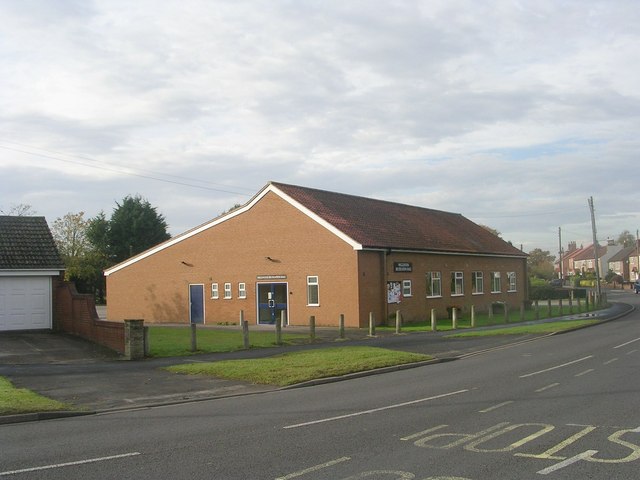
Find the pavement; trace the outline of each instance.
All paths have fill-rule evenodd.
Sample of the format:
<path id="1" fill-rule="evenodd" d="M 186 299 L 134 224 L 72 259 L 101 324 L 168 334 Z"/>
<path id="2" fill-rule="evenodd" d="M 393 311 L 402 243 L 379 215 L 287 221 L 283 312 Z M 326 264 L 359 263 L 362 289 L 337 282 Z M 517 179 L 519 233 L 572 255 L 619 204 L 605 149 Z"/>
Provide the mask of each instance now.
<path id="1" fill-rule="evenodd" d="M 7 377 L 17 388 L 26 388 L 50 398 L 74 405 L 79 411 L 0 416 L 0 424 L 46 419 L 81 414 L 91 414 L 116 410 L 139 408 L 266 392 L 281 388 L 209 377 L 171 374 L 160 367 L 186 363 L 239 359 L 262 358 L 288 352 L 339 346 L 353 346 L 366 345 L 431 355 L 435 360 L 429 363 L 454 360 L 485 351 L 535 339 L 541 335 L 504 335 L 463 338 L 447 338 L 453 332 L 427 332 L 399 333 L 377 330 L 377 336 L 369 337 L 367 329 L 347 329 L 344 339 L 339 338 L 337 329 L 317 328 L 315 341 L 307 344 L 182 357 L 125 361 L 110 351 L 78 338 L 54 333 L 0 333 L 0 376 Z M 591 318 L 604 322 L 624 316 L 634 310 L 633 305 L 615 302 L 611 307 L 598 312 L 560 317 L 564 319 Z M 402 368 L 421 366 L 423 363 L 394 367 L 347 376 L 316 381 L 305 384 L 325 383 Z M 308 334 L 307 327 L 285 327 L 285 332 Z M 559 317 L 540 321 L 559 321 Z"/>

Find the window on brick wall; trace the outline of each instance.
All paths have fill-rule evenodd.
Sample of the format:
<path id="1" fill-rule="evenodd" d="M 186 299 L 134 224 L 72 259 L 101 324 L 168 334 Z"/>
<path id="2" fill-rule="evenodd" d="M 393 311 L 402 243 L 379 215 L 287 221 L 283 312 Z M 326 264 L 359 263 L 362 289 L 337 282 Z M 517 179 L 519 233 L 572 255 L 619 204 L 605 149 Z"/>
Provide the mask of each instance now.
<path id="1" fill-rule="evenodd" d="M 240 282 L 238 285 L 238 298 L 243 299 L 247 298 L 246 297 L 246 285 L 244 282 Z"/>
<path id="2" fill-rule="evenodd" d="M 231 299 L 232 297 L 232 287 L 231 283 L 225 283 L 224 286 L 224 298 L 227 299 Z"/>
<path id="3" fill-rule="evenodd" d="M 483 277 L 483 271 L 473 271 L 472 274 L 472 294 L 483 294 L 484 290 Z"/>
<path id="4" fill-rule="evenodd" d="M 308 305 L 313 306 L 319 306 L 319 280 L 317 276 L 307 276 L 307 289 Z"/>
<path id="5" fill-rule="evenodd" d="M 211 298 L 213 299 L 217 299 L 219 298 L 219 294 L 218 283 L 212 283 L 211 286 Z"/>
<path id="6" fill-rule="evenodd" d="M 442 297 L 441 274 L 439 271 L 433 271 L 431 272 L 427 272 L 426 277 L 426 290 L 427 297 Z"/>
<path id="7" fill-rule="evenodd" d="M 456 272 L 451 272 L 451 296 L 460 296 L 464 294 L 464 276 L 463 272 L 459 271 L 454 271 Z"/>
<path id="8" fill-rule="evenodd" d="M 516 272 L 508 272 L 507 275 L 508 280 L 509 284 L 508 289 L 509 292 L 515 292 L 517 289 L 517 285 Z"/>
<path id="9" fill-rule="evenodd" d="M 499 272 L 491 272 L 491 289 L 492 293 L 500 293 L 501 291 L 501 273 Z"/>
<path id="10" fill-rule="evenodd" d="M 411 280 L 403 280 L 402 283 L 402 293 L 403 297 L 411 297 L 412 295 L 412 284 Z"/>

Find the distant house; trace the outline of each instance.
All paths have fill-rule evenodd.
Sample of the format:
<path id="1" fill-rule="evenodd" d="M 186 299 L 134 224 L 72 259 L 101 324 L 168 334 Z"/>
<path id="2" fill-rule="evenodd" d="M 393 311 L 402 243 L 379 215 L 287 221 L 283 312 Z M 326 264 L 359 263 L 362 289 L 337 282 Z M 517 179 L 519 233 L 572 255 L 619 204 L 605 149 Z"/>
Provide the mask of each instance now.
<path id="1" fill-rule="evenodd" d="M 581 250 L 577 255 L 573 257 L 573 261 L 574 271 L 577 273 L 591 273 L 595 272 L 596 268 L 595 253 L 593 245 L 591 245 Z M 600 273 L 603 278 L 607 273 L 609 269 L 609 260 L 622 250 L 622 247 L 611 242 L 607 246 L 598 245 L 597 249 L 598 257 L 598 268 Z"/>
<path id="2" fill-rule="evenodd" d="M 54 284 L 60 277 L 65 268 L 57 249 L 46 221 L 44 217 L 0 216 L 0 331 L 17 330 L 49 329 L 53 327 L 53 295 Z"/>
<path id="3" fill-rule="evenodd" d="M 608 268 L 616 274 L 621 276 L 625 283 L 636 279 L 631 276 L 632 272 L 630 266 L 630 257 L 634 257 L 637 249 L 634 246 L 624 248 L 610 258 L 608 264 Z"/>
<path id="4" fill-rule="evenodd" d="M 305 326 L 313 314 L 318 325 L 336 325 L 342 313 L 348 327 L 366 327 L 371 312 L 378 323 L 384 323 L 399 308 L 405 321 L 428 320 L 432 308 L 442 317 L 453 306 L 468 310 L 472 304 L 479 311 L 487 310 L 491 303 L 501 301 L 517 308 L 527 297 L 526 254 L 480 226 L 458 214 L 275 182 L 270 182 L 243 206 L 184 233 L 106 270 L 107 290 L 107 316 L 110 321 L 141 317 L 148 323 L 202 323 L 237 322 L 241 309 L 246 320 L 255 324 L 273 324 L 284 312 L 286 323 Z"/>

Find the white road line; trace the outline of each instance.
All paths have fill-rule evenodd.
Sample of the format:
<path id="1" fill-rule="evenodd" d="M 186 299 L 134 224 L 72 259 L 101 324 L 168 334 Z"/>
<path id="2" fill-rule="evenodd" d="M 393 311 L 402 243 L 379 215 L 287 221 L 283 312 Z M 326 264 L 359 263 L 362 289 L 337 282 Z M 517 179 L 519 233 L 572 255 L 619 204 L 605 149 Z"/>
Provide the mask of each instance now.
<path id="1" fill-rule="evenodd" d="M 634 350 L 631 350 L 627 352 L 626 351 L 626 355 L 630 355 L 637 352 L 639 350 L 635 349 L 632 349 Z"/>
<path id="2" fill-rule="evenodd" d="M 368 410 L 356 412 L 352 413 L 318 420 L 291 425 L 282 427 L 285 429 L 289 429 L 318 424 L 338 420 L 377 412 L 406 406 L 447 397 L 464 393 L 470 391 L 467 389 L 460 390 L 448 393 L 411 401 L 386 406 Z"/>
<path id="3" fill-rule="evenodd" d="M 546 386 L 539 389 L 535 390 L 536 393 L 539 393 L 544 391 L 555 387 L 560 385 L 560 383 L 553 383 L 551 384 Z"/>
<path id="4" fill-rule="evenodd" d="M 625 346 L 635 342 L 640 341 L 640 338 L 635 338 L 637 339 L 632 340 L 614 347 L 612 348 L 616 349 L 621 348 Z"/>
<path id="5" fill-rule="evenodd" d="M 83 460 L 72 462 L 42 466 L 10 471 L 0 472 L 0 476 L 5 476 L 29 472 L 45 470 L 49 469 L 60 468 L 69 466 L 73 466 L 97 462 L 142 455 L 140 452 L 132 452 L 129 453 L 97 458 Z"/>
<path id="6" fill-rule="evenodd" d="M 501 403 L 488 408 L 483 410 L 480 410 L 479 413 L 487 413 L 494 410 L 498 409 L 502 407 L 510 404 L 514 402 L 512 401 L 507 401 L 502 403 Z"/>
<path id="7" fill-rule="evenodd" d="M 551 466 L 537 472 L 539 474 L 546 475 L 560 469 L 570 465 L 586 458 L 590 457 L 594 455 L 599 451 L 595 450 L 588 450 L 571 458 L 570 458 Z"/>
<path id="8" fill-rule="evenodd" d="M 585 375 L 594 371 L 596 371 L 593 369 L 588 369 L 575 375 L 575 377 L 579 377 Z"/>
<path id="9" fill-rule="evenodd" d="M 278 477 L 274 480 L 288 480 L 294 478 L 316 471 L 329 467 L 342 462 L 351 460 L 351 457 L 343 457 L 327 462 L 296 472 L 287 475 L 283 477 Z"/>
<path id="10" fill-rule="evenodd" d="M 593 358 L 593 355 L 589 355 L 580 359 L 569 362 L 559 365 L 542 370 L 523 375 L 522 375 L 518 378 L 525 378 L 529 377 L 557 369 L 577 363 L 581 362 L 588 359 Z"/>
<path id="11" fill-rule="evenodd" d="M 613 363 L 619 359 L 617 358 L 613 358 L 603 363 L 603 365 L 608 365 L 612 363 Z"/>

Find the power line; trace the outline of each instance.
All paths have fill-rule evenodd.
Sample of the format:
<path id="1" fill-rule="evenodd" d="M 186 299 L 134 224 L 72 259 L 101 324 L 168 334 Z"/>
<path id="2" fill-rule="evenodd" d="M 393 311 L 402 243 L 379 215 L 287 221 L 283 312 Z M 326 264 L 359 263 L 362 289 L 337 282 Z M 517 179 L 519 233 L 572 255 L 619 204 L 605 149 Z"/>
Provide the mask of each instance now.
<path id="1" fill-rule="evenodd" d="M 172 180 L 151 175 L 147 175 L 140 173 L 136 173 L 129 167 L 111 167 L 62 158 L 53 155 L 62 155 L 79 158 L 91 162 L 100 163 L 99 161 L 86 157 L 49 151 L 35 147 L 24 145 L 25 147 L 48 152 L 48 154 L 33 152 L 4 145 L 0 145 L 0 148 L 7 150 L 59 161 L 111 172 L 173 184 L 212 191 L 248 196 L 252 194 L 201 185 L 197 185 L 189 182 L 196 182 L 207 183 L 213 185 L 222 185 L 203 180 L 184 177 L 141 169 L 137 169 L 138 171 L 151 173 L 155 175 L 161 175 L 172 178 L 186 180 L 184 181 Z M 14 142 L 9 142 L 18 145 L 22 145 Z M 238 188 L 243 189 L 243 187 Z"/>

